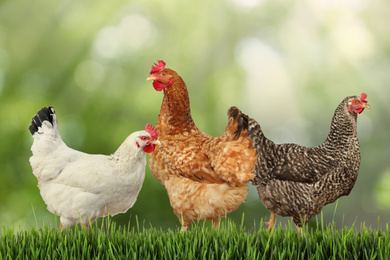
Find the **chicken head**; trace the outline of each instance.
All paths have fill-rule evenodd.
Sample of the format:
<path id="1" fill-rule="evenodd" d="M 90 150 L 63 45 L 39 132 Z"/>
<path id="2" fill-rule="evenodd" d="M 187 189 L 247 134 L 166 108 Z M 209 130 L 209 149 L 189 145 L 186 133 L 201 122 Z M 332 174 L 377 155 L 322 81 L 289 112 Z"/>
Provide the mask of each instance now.
<path id="1" fill-rule="evenodd" d="M 144 152 L 149 153 L 153 152 L 155 149 L 155 145 L 161 143 L 157 140 L 158 136 L 158 132 L 154 129 L 152 125 L 148 124 L 145 127 L 145 129 L 147 133 L 146 135 L 141 135 L 136 138 L 136 141 L 137 147 L 142 148 Z"/>
<path id="2" fill-rule="evenodd" d="M 357 114 L 358 114 L 362 113 L 365 108 L 370 108 L 370 105 L 368 105 L 366 99 L 368 94 L 362 93 L 360 98 L 354 98 L 349 101 L 348 102 L 348 110 L 351 114 L 353 112 Z"/>
<path id="3" fill-rule="evenodd" d="M 165 62 L 161 60 L 159 60 L 157 65 L 156 62 L 152 67 L 150 74 L 150 76 L 146 79 L 149 80 L 153 80 L 153 86 L 157 91 L 161 91 L 172 83 L 172 75 L 169 73 L 169 69 L 165 69 Z"/>

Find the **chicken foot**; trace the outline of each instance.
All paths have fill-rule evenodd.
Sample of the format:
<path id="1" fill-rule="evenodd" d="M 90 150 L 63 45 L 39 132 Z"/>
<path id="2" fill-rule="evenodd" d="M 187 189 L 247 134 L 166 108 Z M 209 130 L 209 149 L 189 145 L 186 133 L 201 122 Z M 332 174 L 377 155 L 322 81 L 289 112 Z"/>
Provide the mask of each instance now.
<path id="1" fill-rule="evenodd" d="M 89 234 L 89 231 L 88 226 L 87 226 L 83 224 L 82 225 L 81 224 L 82 228 L 87 230 L 87 234 Z M 62 223 L 60 221 L 60 227 L 59 225 L 60 232 L 64 232 L 63 231 L 64 228 Z"/>

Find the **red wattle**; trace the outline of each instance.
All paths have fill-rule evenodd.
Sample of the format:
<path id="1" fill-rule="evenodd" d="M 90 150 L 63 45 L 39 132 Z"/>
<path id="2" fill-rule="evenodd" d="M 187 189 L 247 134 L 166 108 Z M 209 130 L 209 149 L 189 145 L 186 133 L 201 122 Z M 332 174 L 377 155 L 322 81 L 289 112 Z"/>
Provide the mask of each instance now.
<path id="1" fill-rule="evenodd" d="M 165 88 L 165 85 L 162 83 L 156 80 L 154 81 L 153 82 L 153 87 L 156 89 L 154 90 L 161 91 Z"/>
<path id="2" fill-rule="evenodd" d="M 155 145 L 154 144 L 150 144 L 150 145 L 145 146 L 143 149 L 144 152 L 149 153 L 153 152 L 155 149 Z"/>
<path id="3" fill-rule="evenodd" d="M 360 109 L 356 109 L 353 111 L 357 114 L 359 114 L 363 112 L 364 108 L 358 108 Z"/>

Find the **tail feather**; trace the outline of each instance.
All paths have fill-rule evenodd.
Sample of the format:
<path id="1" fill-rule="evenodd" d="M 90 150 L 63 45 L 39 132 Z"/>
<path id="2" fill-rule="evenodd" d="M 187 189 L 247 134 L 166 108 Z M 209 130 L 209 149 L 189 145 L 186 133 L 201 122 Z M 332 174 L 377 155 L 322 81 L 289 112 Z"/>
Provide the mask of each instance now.
<path id="1" fill-rule="evenodd" d="M 262 131 L 260 124 L 254 119 L 253 118 L 249 118 L 248 131 L 250 136 L 251 134 L 252 136 L 252 132 L 255 136 L 259 131 Z"/>
<path id="2" fill-rule="evenodd" d="M 235 138 L 239 138 L 240 136 L 243 132 L 248 130 L 248 120 L 249 120 L 248 116 L 242 113 L 237 107 L 233 106 L 228 110 L 228 112 L 229 122 L 226 130 L 228 130 L 233 134 Z"/>
<path id="3" fill-rule="evenodd" d="M 248 121 L 249 117 L 241 112 L 237 107 L 233 106 L 228 111 L 228 123 L 224 133 L 221 137 L 215 139 L 217 143 L 214 152 L 208 155 L 214 167 L 215 171 L 221 179 L 225 180 L 232 186 L 245 184 L 256 176 L 252 172 L 254 171 L 257 158 L 256 150 L 253 148 L 253 144 L 250 138 L 248 138 Z"/>
<path id="4" fill-rule="evenodd" d="M 51 106 L 48 107 L 45 107 L 43 108 L 39 111 L 37 113 L 32 119 L 31 126 L 30 124 L 29 129 L 32 135 L 36 132 L 37 132 L 39 127 L 41 127 L 43 122 L 46 121 L 50 122 L 54 127 L 55 116 L 55 112 L 53 107 Z"/>

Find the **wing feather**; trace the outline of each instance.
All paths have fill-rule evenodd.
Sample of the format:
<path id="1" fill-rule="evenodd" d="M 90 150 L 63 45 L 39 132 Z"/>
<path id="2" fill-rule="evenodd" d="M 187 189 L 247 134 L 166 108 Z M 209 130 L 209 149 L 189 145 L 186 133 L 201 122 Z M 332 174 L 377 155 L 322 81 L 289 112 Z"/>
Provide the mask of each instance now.
<path id="1" fill-rule="evenodd" d="M 254 177 L 253 171 L 257 157 L 256 151 L 252 148 L 252 144 L 251 140 L 245 137 L 240 137 L 236 140 L 232 141 L 225 141 L 226 136 L 216 137 L 211 137 L 201 132 L 196 132 L 190 136 L 186 135 L 176 135 L 175 138 L 160 139 L 161 144 L 151 155 L 149 159 L 152 171 L 159 180 L 163 182 L 163 179 L 169 179 L 169 175 L 173 175 L 189 179 L 196 182 L 220 184 L 224 183 L 228 183 L 233 186 L 239 183 L 243 183 L 247 182 Z"/>
<path id="2" fill-rule="evenodd" d="M 334 160 L 334 158 L 330 156 L 326 156 L 325 151 L 316 147 L 312 148 L 308 148 L 293 144 L 286 144 L 284 151 L 280 153 L 281 155 L 270 174 L 271 178 L 297 182 L 312 183 L 318 181 L 320 177 L 330 172 L 330 169 L 338 166 L 338 162 Z"/>

